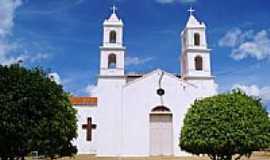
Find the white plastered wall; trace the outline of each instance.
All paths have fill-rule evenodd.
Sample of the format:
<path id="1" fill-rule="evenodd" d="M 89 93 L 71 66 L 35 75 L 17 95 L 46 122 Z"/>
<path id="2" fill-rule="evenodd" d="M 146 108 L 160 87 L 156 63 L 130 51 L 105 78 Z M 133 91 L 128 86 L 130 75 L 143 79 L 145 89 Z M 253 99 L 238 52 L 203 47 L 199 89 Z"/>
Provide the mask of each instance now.
<path id="1" fill-rule="evenodd" d="M 77 125 L 78 129 L 77 127 L 78 138 L 73 141 L 74 145 L 76 145 L 78 150 L 78 154 L 96 154 L 97 144 L 96 145 L 97 139 L 97 134 L 98 124 L 97 127 L 97 128 L 92 130 L 92 141 L 86 141 L 86 136 L 87 138 L 86 131 L 86 130 L 82 128 L 82 125 L 87 123 L 87 118 L 90 117 L 92 118 L 92 122 L 93 124 L 97 124 L 97 118 L 96 112 L 97 108 L 96 106 L 74 106 L 74 107 L 77 111 L 77 121 L 78 119 Z"/>
<path id="2" fill-rule="evenodd" d="M 211 71 L 210 54 L 207 52 L 197 52 L 194 51 L 192 52 L 187 53 L 187 63 L 188 69 L 186 73 L 186 76 L 190 76 L 205 77 L 211 77 Z M 195 68 L 195 58 L 198 56 L 202 57 L 203 65 L 202 71 L 197 71 Z"/>
<path id="3" fill-rule="evenodd" d="M 115 26 L 111 25 L 113 26 L 104 26 L 103 35 L 103 44 L 104 42 L 103 46 L 112 47 L 118 46 L 122 46 L 123 42 L 123 27 L 121 26 Z M 109 43 L 110 41 L 110 33 L 111 31 L 115 31 L 116 33 L 116 43 Z"/>
<path id="4" fill-rule="evenodd" d="M 125 51 L 122 49 L 112 49 L 110 50 L 101 50 L 100 59 L 101 60 L 100 65 L 100 75 L 118 75 L 124 75 L 124 63 Z M 111 54 L 115 54 L 116 56 L 116 68 L 110 69 L 108 69 L 108 56 Z"/>
<path id="5" fill-rule="evenodd" d="M 122 104 L 122 87 L 125 83 L 124 77 L 100 77 L 98 80 L 98 110 L 97 112 L 99 128 L 98 129 L 98 141 L 97 156 L 120 156 L 121 146 L 121 139 L 122 137 L 121 132 L 122 128 L 121 124 Z"/>
<path id="6" fill-rule="evenodd" d="M 122 119 L 123 131 L 122 151 L 121 156 L 149 156 L 150 147 L 149 144 L 149 115 L 152 109 L 161 104 L 160 97 L 156 94 L 156 90 L 159 88 L 158 83 L 161 71 L 154 71 L 154 72 L 140 80 L 136 80 L 130 84 L 125 87 L 123 91 L 123 121 Z M 180 156 L 187 155 L 186 153 L 181 151 L 178 145 L 179 141 L 180 132 L 183 121 L 188 108 L 189 108 L 196 98 L 202 98 L 200 97 L 210 96 L 216 93 L 215 89 L 212 82 L 202 82 L 206 80 L 204 80 L 195 82 L 199 84 L 189 84 L 182 81 L 173 75 L 169 74 L 165 74 L 162 81 L 162 88 L 165 89 L 165 94 L 163 98 L 164 105 L 172 111 L 173 115 L 173 151 L 175 156 Z"/>

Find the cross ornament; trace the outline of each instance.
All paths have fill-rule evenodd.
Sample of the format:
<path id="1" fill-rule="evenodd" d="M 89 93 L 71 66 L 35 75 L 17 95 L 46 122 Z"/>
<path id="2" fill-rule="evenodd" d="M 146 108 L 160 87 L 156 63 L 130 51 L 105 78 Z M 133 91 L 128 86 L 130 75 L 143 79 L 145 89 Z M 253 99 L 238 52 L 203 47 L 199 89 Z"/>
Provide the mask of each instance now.
<path id="1" fill-rule="evenodd" d="M 195 12 L 195 11 L 191 6 L 190 9 L 187 11 L 190 12 L 190 15 L 194 14 L 192 13 Z"/>
<path id="2" fill-rule="evenodd" d="M 92 130 L 95 129 L 96 129 L 97 125 L 96 124 L 92 124 L 92 118 L 87 118 L 87 124 L 83 124 L 82 127 L 84 129 L 86 129 L 86 136 L 87 134 L 86 139 L 87 141 L 91 141 L 92 139 Z"/>
<path id="3" fill-rule="evenodd" d="M 117 10 L 117 8 L 114 4 L 113 7 L 111 9 L 113 12 L 115 14 Z"/>

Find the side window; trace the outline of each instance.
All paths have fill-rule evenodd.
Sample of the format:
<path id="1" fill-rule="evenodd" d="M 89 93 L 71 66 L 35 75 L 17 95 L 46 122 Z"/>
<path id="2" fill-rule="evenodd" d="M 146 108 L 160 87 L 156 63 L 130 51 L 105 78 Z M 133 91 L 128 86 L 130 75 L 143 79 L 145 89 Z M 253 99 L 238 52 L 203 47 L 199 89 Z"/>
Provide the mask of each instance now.
<path id="1" fill-rule="evenodd" d="M 194 36 L 194 45 L 196 46 L 200 46 L 200 34 L 199 33 L 195 33 Z"/>
<path id="2" fill-rule="evenodd" d="M 113 69 L 116 68 L 116 55 L 114 54 L 110 54 L 108 57 L 108 67 L 109 69 Z"/>
<path id="3" fill-rule="evenodd" d="M 197 58 L 196 56 L 194 61 L 195 65 L 195 70 L 199 71 L 203 70 L 203 60 L 201 56 L 197 56 Z"/>
<path id="4" fill-rule="evenodd" d="M 116 43 L 116 36 L 117 36 L 115 31 L 111 31 L 109 37 L 109 42 L 112 43 Z"/>

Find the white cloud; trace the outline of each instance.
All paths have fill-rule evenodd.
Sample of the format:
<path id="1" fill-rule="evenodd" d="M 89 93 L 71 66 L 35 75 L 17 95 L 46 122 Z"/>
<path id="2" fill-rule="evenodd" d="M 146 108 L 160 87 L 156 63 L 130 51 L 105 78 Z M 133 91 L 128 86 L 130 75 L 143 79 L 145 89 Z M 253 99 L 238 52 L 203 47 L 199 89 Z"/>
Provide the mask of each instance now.
<path id="1" fill-rule="evenodd" d="M 221 38 L 219 42 L 219 46 L 226 47 L 233 47 L 240 43 L 240 38 L 239 38 L 242 33 L 242 32 L 239 28 L 235 28 L 231 30 L 226 33 L 225 36 Z"/>
<path id="2" fill-rule="evenodd" d="M 10 51 L 15 50 L 17 47 L 17 45 L 13 43 L 13 44 L 8 43 L 4 38 L 0 38 L 0 64 L 6 65 L 10 65 L 9 64 L 18 62 L 20 60 L 24 60 L 26 56 L 22 55 L 15 57 L 9 55 Z"/>
<path id="3" fill-rule="evenodd" d="M 97 89 L 95 85 L 90 84 L 88 85 L 87 86 L 85 90 L 86 93 L 90 96 L 95 96 L 97 91 Z"/>
<path id="4" fill-rule="evenodd" d="M 24 62 L 28 62 L 32 63 L 38 61 L 43 60 L 48 58 L 48 54 L 39 52 L 35 53 L 31 52 L 22 45 L 24 44 L 9 41 L 9 37 L 12 36 L 13 32 L 13 28 L 15 24 L 14 22 L 16 9 L 23 4 L 23 0 L 0 0 L 0 64 L 4 65 L 8 65 L 14 63 L 16 63 L 21 60 Z"/>
<path id="5" fill-rule="evenodd" d="M 77 5 L 78 4 L 84 3 L 86 1 L 84 0 L 78 0 L 74 3 Z"/>
<path id="6" fill-rule="evenodd" d="M 242 90 L 243 91 L 248 95 L 252 96 L 259 97 L 265 102 L 266 102 L 270 101 L 270 86 L 267 86 L 260 88 L 256 85 L 248 85 L 250 86 L 244 85 L 236 84 L 231 88 L 236 89 L 237 89 L 237 88 Z"/>
<path id="7" fill-rule="evenodd" d="M 198 1 L 196 0 L 180 0 L 181 3 L 192 3 Z"/>
<path id="8" fill-rule="evenodd" d="M 125 60 L 125 64 L 126 66 L 135 65 L 141 65 L 153 60 L 155 58 L 151 57 L 142 58 L 138 57 L 126 57 Z"/>
<path id="9" fill-rule="evenodd" d="M 155 0 L 159 3 L 164 3 L 162 4 L 171 3 L 175 2 L 175 0 Z"/>
<path id="10" fill-rule="evenodd" d="M 15 57 L 14 56 L 10 56 L 9 53 L 17 48 L 17 44 L 8 42 L 8 36 L 12 35 L 12 29 L 14 25 L 15 12 L 18 7 L 22 5 L 22 0 L 1 0 L 0 3 L 0 64 L 4 64 L 5 65 L 9 64 L 14 63 L 19 60 L 23 60 L 25 57 L 24 55 L 20 55 Z"/>
<path id="11" fill-rule="evenodd" d="M 49 56 L 47 53 L 38 53 L 34 54 L 30 54 L 30 56 L 28 56 L 26 60 L 27 60 L 33 63 L 34 62 L 35 62 L 47 59 Z"/>
<path id="12" fill-rule="evenodd" d="M 59 74 L 55 72 L 51 73 L 48 74 L 48 75 L 50 79 L 56 82 L 56 84 L 60 85 L 61 83 L 62 85 L 62 82 Z"/>
<path id="13" fill-rule="evenodd" d="M 193 3 L 197 1 L 198 0 L 156 0 L 156 2 L 164 4 L 168 4 L 176 2 L 185 3 Z"/>
<path id="14" fill-rule="evenodd" d="M 266 30 L 261 30 L 263 31 L 258 32 L 253 39 L 253 40 L 242 43 L 238 48 L 234 49 L 231 55 L 235 60 L 240 60 L 249 57 L 256 58 L 257 60 L 261 60 L 266 58 L 270 58 L 270 38 Z"/>
<path id="15" fill-rule="evenodd" d="M 231 57 L 236 60 L 241 60 L 248 57 L 256 58 L 257 60 L 261 60 L 266 58 L 270 58 L 270 40 L 269 31 L 265 30 L 262 30 L 256 33 L 252 30 L 243 31 L 239 28 L 235 28 L 227 32 L 224 37 L 223 36 L 219 42 L 219 46 L 224 47 L 228 47 L 232 49 Z"/>
<path id="16" fill-rule="evenodd" d="M 15 12 L 16 8 L 23 4 L 21 0 L 1 0 L 0 3 L 0 37 L 4 37 L 9 34 L 11 33 L 12 28 L 14 24 L 13 20 L 15 16 Z"/>
<path id="17" fill-rule="evenodd" d="M 225 34 L 225 36 L 221 38 L 219 42 L 219 46 L 224 47 L 235 47 L 248 40 L 253 38 L 254 36 L 254 32 L 253 30 L 243 31 L 239 28 L 234 28 L 230 30 Z"/>

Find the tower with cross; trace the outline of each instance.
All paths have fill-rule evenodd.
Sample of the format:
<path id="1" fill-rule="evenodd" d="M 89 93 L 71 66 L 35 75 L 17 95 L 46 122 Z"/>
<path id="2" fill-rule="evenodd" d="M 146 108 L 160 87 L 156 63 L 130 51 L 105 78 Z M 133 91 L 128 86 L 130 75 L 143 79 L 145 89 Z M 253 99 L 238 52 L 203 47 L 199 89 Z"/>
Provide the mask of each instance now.
<path id="1" fill-rule="evenodd" d="M 202 78 L 212 78 L 211 72 L 210 59 L 210 48 L 209 50 L 207 44 L 206 31 L 206 27 L 204 23 L 199 21 L 198 20 L 194 15 L 195 10 L 191 7 L 188 10 L 189 14 L 189 18 L 185 28 L 181 34 L 182 43 L 181 60 L 180 58 L 181 64 L 181 73 L 182 77 L 186 79 L 191 78 L 197 77 Z"/>
<path id="2" fill-rule="evenodd" d="M 100 75 L 105 76 L 123 76 L 124 74 L 124 64 L 125 48 L 123 44 L 123 25 L 124 27 L 122 20 L 116 15 L 117 8 L 114 6 L 111 7 L 112 12 L 110 17 L 104 21 L 103 26 L 103 43 L 101 47 L 99 48 L 101 49 L 100 54 L 101 54 L 100 59 Z"/>
<path id="3" fill-rule="evenodd" d="M 124 24 L 118 15 L 117 9 L 114 5 L 111 9 L 111 13 L 109 18 L 104 21 L 103 26 L 103 42 L 100 48 L 100 69 L 98 78 L 97 82 L 99 90 L 99 97 L 97 97 L 103 101 L 99 101 L 99 105 L 103 107 L 98 108 L 97 114 L 102 115 L 102 118 L 97 119 L 98 130 L 103 132 L 98 132 L 97 139 L 101 139 L 97 144 L 103 147 L 101 148 L 103 149 L 97 150 L 97 154 L 105 154 L 114 153 L 116 149 L 119 144 L 119 139 L 121 139 L 120 128 L 122 123 L 118 116 L 121 111 L 121 95 L 123 85 L 126 83 L 125 68 L 125 60 L 126 48 L 124 45 L 123 35 L 124 33 Z M 104 137 L 109 139 L 105 140 Z M 108 138 L 111 136 L 113 138 Z"/>

